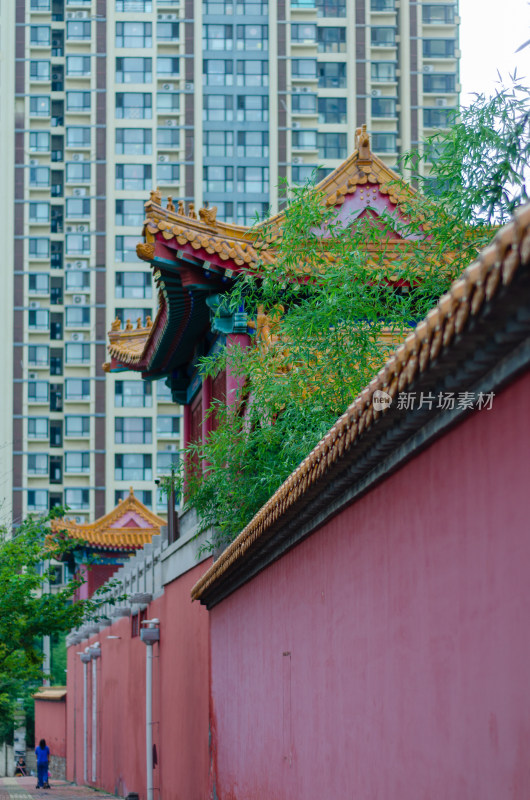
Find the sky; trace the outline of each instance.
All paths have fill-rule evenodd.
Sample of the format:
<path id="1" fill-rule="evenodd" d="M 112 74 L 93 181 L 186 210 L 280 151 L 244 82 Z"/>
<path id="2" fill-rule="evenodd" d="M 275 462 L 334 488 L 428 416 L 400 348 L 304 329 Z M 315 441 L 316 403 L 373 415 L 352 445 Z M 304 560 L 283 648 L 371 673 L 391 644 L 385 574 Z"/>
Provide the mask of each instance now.
<path id="1" fill-rule="evenodd" d="M 476 92 L 488 94 L 493 93 L 498 85 L 497 68 L 505 79 L 516 66 L 518 75 L 526 77 L 526 84 L 530 87 L 530 45 L 517 55 L 514 50 L 530 38 L 530 5 L 528 0 L 459 0 L 461 22 L 460 33 L 461 64 L 462 104 L 466 105 L 472 100 L 471 93 Z"/>

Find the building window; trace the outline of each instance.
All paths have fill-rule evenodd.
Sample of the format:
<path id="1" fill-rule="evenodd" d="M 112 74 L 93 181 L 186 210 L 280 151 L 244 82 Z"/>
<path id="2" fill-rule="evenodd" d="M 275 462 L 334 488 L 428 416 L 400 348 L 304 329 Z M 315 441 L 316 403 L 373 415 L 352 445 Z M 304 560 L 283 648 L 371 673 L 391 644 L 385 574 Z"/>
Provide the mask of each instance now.
<path id="1" fill-rule="evenodd" d="M 136 191 L 141 191 L 152 188 L 152 169 L 151 165 L 141 164 L 116 164 L 116 173 L 115 187 L 117 190 Z"/>
<path id="2" fill-rule="evenodd" d="M 90 416 L 67 415 L 65 418 L 65 436 L 71 438 L 87 438 L 90 434 Z"/>
<path id="3" fill-rule="evenodd" d="M 152 508 L 152 491 L 148 490 L 135 489 L 135 497 L 148 508 Z M 129 496 L 129 489 L 125 490 L 115 490 L 115 505 L 117 506 L 119 502 L 125 499 Z"/>
<path id="4" fill-rule="evenodd" d="M 29 238 L 29 254 L 30 258 L 41 258 L 48 259 L 50 250 L 49 245 L 49 239 L 41 237 Z"/>
<path id="5" fill-rule="evenodd" d="M 37 273 L 29 275 L 29 294 L 49 294 L 49 275 L 45 273 Z"/>
<path id="6" fill-rule="evenodd" d="M 203 61 L 203 79 L 205 84 L 209 86 L 229 86 L 233 85 L 233 62 L 230 60 L 216 60 L 208 59 Z"/>
<path id="7" fill-rule="evenodd" d="M 371 109 L 372 117 L 381 118 L 393 118 L 397 116 L 397 100 L 394 98 L 389 98 L 385 97 L 383 98 L 372 98 L 371 105 Z"/>
<path id="8" fill-rule="evenodd" d="M 49 47 L 51 42 L 50 26 L 44 25 L 45 26 L 31 25 L 30 28 L 30 42 L 32 46 Z"/>
<path id="9" fill-rule="evenodd" d="M 172 149 L 180 147 L 180 128 L 157 128 L 157 144 L 159 148 L 166 149 Z"/>
<path id="10" fill-rule="evenodd" d="M 318 106 L 319 122 L 322 124 L 344 124 L 347 120 L 347 103 L 346 98 L 335 98 L 330 97 L 326 98 L 318 98 Z"/>
<path id="11" fill-rule="evenodd" d="M 316 131 L 310 130 L 299 130 L 297 131 L 293 131 L 292 136 L 292 150 L 317 150 L 317 136 Z"/>
<path id="12" fill-rule="evenodd" d="M 40 11 L 44 12 L 50 10 L 50 0 L 31 0 L 31 6 L 30 4 L 31 11 Z"/>
<path id="13" fill-rule="evenodd" d="M 156 382 L 157 390 L 157 398 L 158 402 L 172 403 L 172 395 L 171 388 L 167 384 L 165 379 L 161 379 Z M 223 220 L 225 218 L 223 214 Z"/>
<path id="14" fill-rule="evenodd" d="M 88 473 L 90 470 L 90 453 L 82 451 L 65 452 L 65 473 L 77 473 L 75 474 Z"/>
<path id="15" fill-rule="evenodd" d="M 29 310 L 28 315 L 28 329 L 34 331 L 49 331 L 49 309 L 37 309 L 35 310 Z"/>
<path id="16" fill-rule="evenodd" d="M 30 345 L 28 348 L 28 363 L 30 366 L 45 367 L 49 365 L 49 349 L 48 345 Z"/>
<path id="17" fill-rule="evenodd" d="M 231 131 L 206 131 L 204 134 L 204 156 L 212 158 L 221 157 L 232 157 L 234 154 L 234 133 Z"/>
<path id="18" fill-rule="evenodd" d="M 318 52 L 334 52 L 332 53 L 346 52 L 346 27 L 320 27 L 318 30 Z"/>
<path id="19" fill-rule="evenodd" d="M 396 29 L 392 27 L 371 27 L 371 43 L 373 47 L 394 47 L 395 43 Z"/>
<path id="20" fill-rule="evenodd" d="M 268 61 L 247 60 L 237 62 L 237 85 L 249 87 L 267 87 L 269 81 L 268 72 L 269 66 Z"/>
<path id="21" fill-rule="evenodd" d="M 178 113 L 180 106 L 180 98 L 179 94 L 172 92 L 159 92 L 157 95 L 157 111 L 165 113 Z"/>
<path id="22" fill-rule="evenodd" d="M 179 461 L 179 456 L 178 452 L 168 451 L 170 452 L 157 452 L 157 475 L 170 475 L 172 470 L 178 471 Z"/>
<path id="23" fill-rule="evenodd" d="M 28 402 L 41 403 L 49 403 L 49 384 L 46 380 L 28 381 Z"/>
<path id="24" fill-rule="evenodd" d="M 29 183 L 30 187 L 49 187 L 50 183 L 50 169 L 47 167 L 30 167 L 29 176 Z"/>
<path id="25" fill-rule="evenodd" d="M 90 344 L 71 342 L 65 344 L 65 358 L 66 364 L 74 365 L 85 364 L 90 364 Z"/>
<path id="26" fill-rule="evenodd" d="M 397 151 L 397 134 L 393 133 L 374 133 L 372 136 L 372 149 L 374 153 L 392 153 Z"/>
<path id="27" fill-rule="evenodd" d="M 425 93 L 454 93 L 456 90 L 456 74 L 444 74 L 436 74 L 424 75 L 423 78 L 423 89 Z"/>
<path id="28" fill-rule="evenodd" d="M 152 133 L 151 129 L 118 128 L 116 131 L 116 153 L 120 155 L 148 155 L 152 154 Z"/>
<path id="29" fill-rule="evenodd" d="M 66 164 L 66 183 L 86 183 L 90 182 L 91 174 L 91 167 L 90 163 L 78 162 L 70 162 Z"/>
<path id="30" fill-rule="evenodd" d="M 115 443 L 120 444 L 148 444 L 152 443 L 152 418 L 120 417 L 115 417 Z"/>
<path id="31" fill-rule="evenodd" d="M 85 328 L 90 326 L 90 308 L 81 306 L 73 306 L 65 308 L 66 319 L 65 324 L 67 328 Z"/>
<path id="32" fill-rule="evenodd" d="M 370 5 L 371 11 L 376 12 L 386 12 L 395 10 L 395 0 L 371 0 Z"/>
<path id="33" fill-rule="evenodd" d="M 157 183 L 167 185 L 173 185 L 179 182 L 180 178 L 179 164 L 157 164 Z"/>
<path id="34" fill-rule="evenodd" d="M 342 62 L 326 62 L 318 64 L 318 84 L 320 88 L 345 88 L 346 84 L 346 64 Z"/>
<path id="35" fill-rule="evenodd" d="M 117 262 L 128 262 L 137 263 L 136 246 L 138 242 L 138 236 L 115 236 L 115 257 Z"/>
<path id="36" fill-rule="evenodd" d="M 445 58 L 454 57 L 455 45 L 455 39 L 423 39 L 423 56 L 433 58 Z"/>
<path id="37" fill-rule="evenodd" d="M 262 220 L 268 216 L 269 208 L 266 203 L 252 202 L 246 202 L 242 203 L 237 203 L 237 212 L 236 223 L 244 225 L 251 225 L 260 220 Z"/>
<path id="38" fill-rule="evenodd" d="M 152 456 L 149 454 L 115 454 L 115 480 L 120 481 L 152 481 Z"/>
<path id="39" fill-rule="evenodd" d="M 317 26 L 312 23 L 300 23 L 296 24 L 291 24 L 291 42 L 301 44 L 315 44 L 317 37 Z"/>
<path id="40" fill-rule="evenodd" d="M 90 505 L 89 498 L 89 489 L 79 488 L 67 488 L 65 491 L 65 505 L 72 510 L 88 510 Z"/>
<path id="41" fill-rule="evenodd" d="M 49 97 L 43 96 L 30 96 L 30 116 L 45 117 L 50 117 L 51 102 Z"/>
<path id="42" fill-rule="evenodd" d="M 44 512 L 48 510 L 48 491 L 43 489 L 39 489 L 37 490 L 28 490 L 27 495 L 27 507 L 29 512 Z"/>
<path id="43" fill-rule="evenodd" d="M 422 5 L 423 24 L 454 24 L 455 20 L 455 5 L 447 5 L 437 4 L 435 5 Z"/>
<path id="44" fill-rule="evenodd" d="M 317 63 L 315 59 L 292 59 L 291 63 L 292 75 L 293 79 L 306 80 L 314 80 L 317 76 Z"/>
<path id="45" fill-rule="evenodd" d="M 66 289 L 70 291 L 82 291 L 90 288 L 90 273 L 86 270 L 79 270 L 68 270 L 66 273 Z"/>
<path id="46" fill-rule="evenodd" d="M 427 108 L 423 112 L 423 125 L 427 128 L 448 128 L 450 125 L 454 115 L 454 109 Z"/>
<path id="47" fill-rule="evenodd" d="M 157 436 L 165 438 L 173 438 L 179 436 L 180 428 L 180 418 L 177 416 L 157 416 Z"/>
<path id="48" fill-rule="evenodd" d="M 314 184 L 316 180 L 316 167 L 313 165 L 306 165 L 302 166 L 292 166 L 292 182 L 298 185 L 304 185 L 308 183 Z"/>
<path id="49" fill-rule="evenodd" d="M 218 50 L 227 51 L 233 49 L 233 25 L 207 24 L 203 26 L 203 35 L 202 44 L 203 50 Z"/>
<path id="50" fill-rule="evenodd" d="M 144 200 L 115 200 L 115 225 L 121 226 L 139 227 L 143 222 L 145 217 Z"/>
<path id="51" fill-rule="evenodd" d="M 179 24 L 174 22 L 157 22 L 157 40 L 160 42 L 176 42 L 179 38 Z"/>
<path id="52" fill-rule="evenodd" d="M 66 130 L 66 139 L 68 148 L 89 148 L 91 143 L 91 128 L 78 126 L 73 127 L 69 126 Z"/>
<path id="53" fill-rule="evenodd" d="M 234 188 L 233 178 L 234 168 L 231 166 L 205 166 L 203 169 L 204 187 L 206 192 L 213 193 L 228 193 L 233 192 Z"/>
<path id="54" fill-rule="evenodd" d="M 72 41 L 86 41 L 91 39 L 91 24 L 90 20 L 75 20 L 73 21 L 67 21 L 66 26 L 66 39 Z"/>
<path id="55" fill-rule="evenodd" d="M 157 76 L 170 78 L 173 76 L 178 76 L 179 72 L 179 58 L 175 57 L 158 56 L 156 61 L 157 67 Z"/>
<path id="56" fill-rule="evenodd" d="M 317 96 L 314 94 L 301 94 L 297 93 L 292 95 L 292 110 L 293 114 L 299 114 L 312 115 L 316 114 L 317 106 Z"/>
<path id="57" fill-rule="evenodd" d="M 146 327 L 147 316 L 151 316 L 152 312 L 150 308 L 128 307 L 126 308 L 116 308 L 115 311 L 116 316 L 123 324 L 130 320 L 132 322 L 136 325 L 139 319 L 141 326 Z"/>
<path id="58" fill-rule="evenodd" d="M 268 3 L 261 0 L 243 0 L 243 2 L 237 2 L 236 9 L 237 16 L 268 16 Z"/>
<path id="59" fill-rule="evenodd" d="M 85 401 L 90 400 L 90 381 L 87 379 L 67 378 L 65 381 L 65 399 L 71 401 Z"/>
<path id="60" fill-rule="evenodd" d="M 124 380 L 115 382 L 115 407 L 122 408 L 148 408 L 152 407 L 152 384 L 146 381 L 138 381 Z"/>
<path id="61" fill-rule="evenodd" d="M 152 97 L 151 93 L 123 92 L 125 93 L 116 93 L 116 119 L 152 119 Z"/>
<path id="62" fill-rule="evenodd" d="M 91 72 L 91 60 L 90 56 L 78 56 L 71 55 L 66 57 L 66 76 L 71 77 L 90 76 Z"/>
<path id="63" fill-rule="evenodd" d="M 117 272 L 115 276 L 115 297 L 121 299 L 152 299 L 152 293 L 151 274 L 147 272 Z"/>
<path id="64" fill-rule="evenodd" d="M 330 159 L 342 159 L 346 157 L 347 153 L 347 147 L 346 134 L 338 133 L 318 133 L 318 149 L 320 157 Z"/>
<path id="65" fill-rule="evenodd" d="M 45 202 L 29 202 L 29 218 L 30 222 L 44 224 L 49 222 L 50 218 L 50 204 Z"/>
<path id="66" fill-rule="evenodd" d="M 30 144 L 29 148 L 31 153 L 40 152 L 49 152 L 50 148 L 50 134 L 47 132 L 30 132 Z"/>
<path id="67" fill-rule="evenodd" d="M 371 67 L 371 78 L 373 82 L 396 82 L 396 66 L 395 62 L 372 62 Z"/>
<path id="68" fill-rule="evenodd" d="M 66 107 L 68 111 L 81 112 L 89 111 L 91 107 L 91 93 L 84 91 L 68 91 L 66 94 Z"/>
<path id="69" fill-rule="evenodd" d="M 75 233 L 77 234 L 67 234 L 65 238 L 66 242 L 66 255 L 90 255 L 90 246 L 91 244 L 89 235 L 81 234 Z"/>
<path id="70" fill-rule="evenodd" d="M 28 437 L 29 439 L 44 440 L 48 439 L 48 418 L 44 417 L 29 417 L 27 423 Z"/>
<path id="71" fill-rule="evenodd" d="M 252 158 L 268 158 L 269 152 L 269 135 L 267 131 L 238 131 L 237 146 L 237 154 L 239 157 Z"/>
<path id="72" fill-rule="evenodd" d="M 233 14 L 233 4 L 232 0 L 204 0 L 203 5 L 203 14 L 207 16 L 209 15 L 216 16 L 225 16 Z"/>
<path id="73" fill-rule="evenodd" d="M 116 59 L 116 83 L 150 83 L 152 80 L 152 58 L 126 57 L 120 57 Z"/>
<path id="74" fill-rule="evenodd" d="M 48 82 L 50 81 L 51 71 L 51 63 L 47 60 L 32 60 L 30 63 L 30 81 Z"/>
<path id="75" fill-rule="evenodd" d="M 90 215 L 90 200 L 85 198 L 67 198 L 66 203 L 66 219 L 87 219 Z"/>
<path id="76" fill-rule="evenodd" d="M 125 12 L 140 13 L 148 13 L 152 11 L 152 0 L 116 0 L 116 11 L 121 13 Z"/>
<path id="77" fill-rule="evenodd" d="M 268 25 L 236 25 L 237 35 L 237 50 L 257 50 L 264 51 L 268 50 Z"/>
<path id="78" fill-rule="evenodd" d="M 316 0 L 317 16 L 326 18 L 333 17 L 346 17 L 346 0 Z M 314 7 L 314 3 L 313 5 L 309 7 Z"/>
<path id="79" fill-rule="evenodd" d="M 133 22 L 116 22 L 116 48 L 144 49 L 152 47 L 152 23 L 148 22 Z"/>
<path id="80" fill-rule="evenodd" d="M 237 167 L 237 191 L 240 192 L 257 194 L 264 193 L 268 193 L 269 189 L 269 169 L 266 167 Z"/>
<path id="81" fill-rule="evenodd" d="M 28 454 L 28 474 L 33 475 L 48 475 L 48 455 L 45 453 Z"/>
<path id="82" fill-rule="evenodd" d="M 203 120 L 208 121 L 229 121 L 233 120 L 233 99 L 231 95 L 209 94 L 203 95 Z"/>

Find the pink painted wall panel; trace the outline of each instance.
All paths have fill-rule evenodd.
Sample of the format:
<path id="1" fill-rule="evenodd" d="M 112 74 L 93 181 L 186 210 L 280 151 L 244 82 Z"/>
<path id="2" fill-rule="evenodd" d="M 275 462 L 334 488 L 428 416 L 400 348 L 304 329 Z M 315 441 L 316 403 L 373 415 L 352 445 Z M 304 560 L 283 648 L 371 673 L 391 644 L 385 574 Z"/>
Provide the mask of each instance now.
<path id="1" fill-rule="evenodd" d="M 494 399 L 493 411 L 474 414 L 210 612 L 214 743 L 218 800 L 321 800 L 326 798 L 501 800 L 526 800 L 530 795 L 530 708 L 527 697 L 530 666 L 530 542 L 528 460 L 530 449 L 530 375 L 526 375 Z"/>
<path id="2" fill-rule="evenodd" d="M 156 747 L 157 763 L 154 772 L 155 800 L 170 798 L 205 800 L 208 783 L 208 704 L 209 700 L 208 615 L 203 607 L 191 603 L 190 590 L 205 568 L 204 562 L 166 586 L 164 595 L 152 602 L 147 610 L 148 618 L 160 618 L 161 644 L 154 645 L 153 684 L 153 743 Z M 145 756 L 145 673 L 146 647 L 138 637 L 131 637 L 131 619 L 122 618 L 89 641 L 100 640 L 102 652 L 97 664 L 99 722 L 98 729 L 97 786 L 124 797 L 128 792 L 137 792 L 142 800 L 146 797 Z M 82 647 L 69 647 L 68 689 L 75 701 L 69 705 L 67 770 L 69 779 L 83 784 L 83 666 L 76 652 Z M 92 695 L 91 668 L 89 663 L 88 688 L 88 771 L 91 784 L 91 699 Z M 107 639 L 110 634 L 120 639 Z"/>
<path id="3" fill-rule="evenodd" d="M 51 755 L 64 758 L 66 754 L 66 699 L 61 701 L 41 700 L 35 700 L 35 740 L 37 745 L 41 738 L 45 739 L 47 744 L 50 748 Z"/>

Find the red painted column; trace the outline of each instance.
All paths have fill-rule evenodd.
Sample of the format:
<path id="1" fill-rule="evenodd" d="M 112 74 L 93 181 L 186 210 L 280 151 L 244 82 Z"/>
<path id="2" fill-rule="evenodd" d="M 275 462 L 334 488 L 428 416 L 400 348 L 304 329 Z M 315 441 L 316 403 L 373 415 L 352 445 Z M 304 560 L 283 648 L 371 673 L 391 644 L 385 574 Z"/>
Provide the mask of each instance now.
<path id="1" fill-rule="evenodd" d="M 244 382 L 244 378 L 240 375 L 234 373 L 231 368 L 230 359 L 228 357 L 226 372 L 226 401 L 228 406 L 237 401 L 240 396 Z M 229 334 L 227 337 L 227 349 L 229 352 L 231 348 L 239 346 L 242 350 L 250 346 L 250 337 L 246 334 Z"/>
<path id="2" fill-rule="evenodd" d="M 206 442 L 206 439 L 212 428 L 212 418 L 208 414 L 212 401 L 212 380 L 210 376 L 206 376 L 202 382 L 202 438 L 203 446 Z"/>
<path id="3" fill-rule="evenodd" d="M 186 447 L 189 445 L 191 437 L 191 405 L 188 403 L 183 406 L 183 441 L 182 448 L 185 452 Z M 183 458 L 184 462 L 184 496 L 186 493 L 187 482 L 186 480 L 188 471 L 187 456 L 185 453 Z"/>

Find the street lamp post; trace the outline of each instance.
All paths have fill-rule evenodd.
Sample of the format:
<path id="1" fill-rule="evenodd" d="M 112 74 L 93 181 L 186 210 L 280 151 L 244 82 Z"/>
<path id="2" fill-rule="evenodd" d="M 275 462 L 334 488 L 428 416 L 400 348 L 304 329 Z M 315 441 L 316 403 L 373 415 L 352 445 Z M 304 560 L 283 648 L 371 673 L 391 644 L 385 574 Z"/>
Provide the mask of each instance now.
<path id="1" fill-rule="evenodd" d="M 159 620 L 153 619 L 151 620 L 145 620 L 140 624 L 143 626 L 140 635 L 142 640 L 146 645 L 146 768 L 147 800 L 153 800 L 153 753 L 152 730 L 152 674 L 153 652 L 153 644 L 159 641 L 160 637 Z"/>

